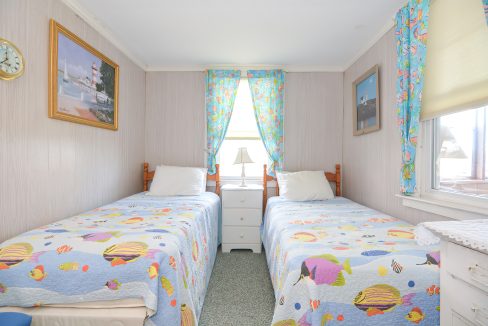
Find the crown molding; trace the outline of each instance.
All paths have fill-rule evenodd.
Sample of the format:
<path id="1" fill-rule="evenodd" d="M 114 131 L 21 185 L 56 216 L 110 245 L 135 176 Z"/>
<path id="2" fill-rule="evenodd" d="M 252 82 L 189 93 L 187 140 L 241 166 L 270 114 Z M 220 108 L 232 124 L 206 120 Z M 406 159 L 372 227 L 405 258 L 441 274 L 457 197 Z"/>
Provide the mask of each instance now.
<path id="1" fill-rule="evenodd" d="M 282 69 L 283 71 L 292 73 L 295 72 L 342 72 L 344 71 L 343 67 L 337 66 L 306 65 L 282 65 L 284 66 L 276 65 L 259 64 L 251 65 L 226 64 L 220 65 L 191 65 L 159 66 L 150 66 L 146 67 L 146 72 L 192 72 L 205 71 L 209 69 L 235 69 L 245 71 L 255 69 Z"/>
<path id="2" fill-rule="evenodd" d="M 147 66 L 141 60 L 117 39 L 110 30 L 103 25 L 95 16 L 85 9 L 79 3 L 77 0 L 62 0 L 64 4 L 70 8 L 74 13 L 105 38 L 139 67 L 146 72 Z"/>
<path id="3" fill-rule="evenodd" d="M 343 71 L 345 72 L 347 70 L 360 58 L 374 46 L 383 36 L 387 34 L 390 29 L 394 27 L 394 18 L 388 20 L 388 21 L 378 33 L 359 51 L 357 53 L 344 67 Z"/>

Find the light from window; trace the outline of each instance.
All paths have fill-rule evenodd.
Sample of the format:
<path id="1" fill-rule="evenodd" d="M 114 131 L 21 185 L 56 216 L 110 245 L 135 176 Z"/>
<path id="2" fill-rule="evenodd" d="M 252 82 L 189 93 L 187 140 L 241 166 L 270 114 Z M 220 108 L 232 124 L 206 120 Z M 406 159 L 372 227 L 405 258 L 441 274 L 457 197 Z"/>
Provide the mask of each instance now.
<path id="1" fill-rule="evenodd" d="M 268 156 L 261 139 L 255 118 L 249 85 L 247 79 L 241 79 L 238 90 L 234 106 L 232 115 L 224 141 L 221 146 L 218 156 L 218 160 L 220 164 L 220 172 L 222 176 L 241 176 L 241 164 L 233 165 L 235 158 L 240 147 L 247 147 L 249 155 L 255 163 L 246 164 L 246 176 L 255 177 L 261 177 L 263 174 L 263 164 L 267 164 Z"/>
<path id="2" fill-rule="evenodd" d="M 434 120 L 434 153 L 435 157 L 433 167 L 433 188 L 437 190 L 446 191 L 488 198 L 488 107 L 484 107 L 443 116 Z"/>

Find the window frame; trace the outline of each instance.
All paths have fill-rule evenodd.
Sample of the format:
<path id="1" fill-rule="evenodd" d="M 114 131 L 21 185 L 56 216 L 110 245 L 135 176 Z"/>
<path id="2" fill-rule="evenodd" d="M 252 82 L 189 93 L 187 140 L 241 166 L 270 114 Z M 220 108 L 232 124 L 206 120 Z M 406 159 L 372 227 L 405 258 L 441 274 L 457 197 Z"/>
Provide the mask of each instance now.
<path id="1" fill-rule="evenodd" d="M 242 177 L 239 175 L 236 176 L 232 175 L 233 176 L 225 175 L 220 175 L 220 179 L 224 181 L 228 181 L 227 183 L 237 184 L 241 182 Z M 242 136 L 244 137 L 225 137 L 224 140 L 253 140 L 257 141 L 261 140 L 262 141 L 260 137 L 248 137 Z M 249 181 L 253 182 L 260 181 L 262 180 L 262 176 L 250 176 L 246 175 L 246 180 Z M 219 151 L 216 158 L 217 162 L 220 162 L 220 149 Z"/>
<path id="2" fill-rule="evenodd" d="M 262 141 L 261 136 L 228 136 L 228 129 L 226 135 L 222 143 L 228 140 L 239 140 Z M 241 175 L 233 175 L 231 176 L 227 175 L 221 175 L 219 178 L 227 183 L 237 184 L 240 183 L 242 178 Z M 246 180 L 253 182 L 262 181 L 262 176 L 250 176 L 246 175 Z M 216 156 L 216 161 L 220 163 L 220 156 L 221 152 L 219 150 Z M 241 82 L 243 79 L 248 80 L 248 76 L 241 76 Z M 259 129 L 258 132 L 259 134 Z M 264 142 L 263 145 L 264 147 Z"/>
<path id="3" fill-rule="evenodd" d="M 476 112 L 476 122 L 474 138 L 474 143 L 472 153 L 473 160 L 471 170 L 471 175 L 464 180 L 463 181 L 467 183 L 472 182 L 488 182 L 488 177 L 486 168 L 488 157 L 487 153 L 485 150 L 487 139 L 487 132 L 488 126 L 487 122 L 488 106 L 482 106 L 477 109 L 482 109 L 481 112 Z M 438 128 L 440 128 L 440 117 L 431 119 L 432 132 L 430 137 L 432 138 L 432 162 L 431 169 L 433 170 L 431 183 L 433 190 L 435 184 L 440 186 L 440 181 L 435 172 L 435 155 L 439 152 L 439 148 L 441 145 L 438 141 Z M 485 155 L 480 155 L 481 152 Z M 470 196 L 472 195 L 466 194 L 464 194 Z"/>
<path id="4" fill-rule="evenodd" d="M 435 214 L 448 217 L 459 220 L 467 219 L 488 218 L 488 199 L 477 197 L 473 195 L 446 191 L 433 188 L 434 177 L 433 172 L 435 157 L 435 119 L 431 119 L 421 122 L 416 160 L 417 182 L 417 191 L 413 196 L 397 195 L 401 199 L 404 206 L 413 208 Z"/>

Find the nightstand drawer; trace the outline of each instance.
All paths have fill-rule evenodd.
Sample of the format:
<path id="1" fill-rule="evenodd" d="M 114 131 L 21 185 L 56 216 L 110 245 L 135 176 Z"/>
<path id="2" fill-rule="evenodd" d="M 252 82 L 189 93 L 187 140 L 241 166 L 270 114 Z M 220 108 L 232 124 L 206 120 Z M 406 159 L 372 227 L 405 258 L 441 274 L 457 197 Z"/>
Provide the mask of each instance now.
<path id="1" fill-rule="evenodd" d="M 249 191 L 251 190 L 244 191 L 240 191 L 237 190 L 233 191 L 224 191 L 222 194 L 222 202 L 224 208 L 262 208 L 262 195 L 263 197 L 262 191 Z"/>
<path id="2" fill-rule="evenodd" d="M 464 281 L 469 283 L 478 288 L 488 293 L 488 256 L 474 250 L 449 242 L 447 245 L 447 258 L 442 267 L 446 269 L 448 273 Z"/>
<path id="3" fill-rule="evenodd" d="M 259 227 L 241 226 L 243 227 L 231 226 L 223 226 L 223 239 L 222 239 L 224 243 L 246 243 L 250 244 L 255 243 L 260 243 L 260 232 Z"/>
<path id="4" fill-rule="evenodd" d="M 228 226 L 260 226 L 262 221 L 262 210 L 258 208 L 223 208 L 223 225 Z"/>
<path id="5" fill-rule="evenodd" d="M 453 315 L 458 314 L 470 322 L 477 326 L 488 325 L 488 295 L 482 291 L 474 288 L 463 282 L 455 278 L 451 278 L 448 283 L 443 285 L 441 292 L 448 297 L 450 310 L 446 312 L 449 321 Z M 448 310 L 447 306 L 443 305 L 445 299 L 441 297 L 441 306 Z M 443 324 L 444 320 L 441 320 L 441 324 Z M 446 325 L 451 325 L 448 321 Z M 456 325 L 454 322 L 452 325 Z"/>

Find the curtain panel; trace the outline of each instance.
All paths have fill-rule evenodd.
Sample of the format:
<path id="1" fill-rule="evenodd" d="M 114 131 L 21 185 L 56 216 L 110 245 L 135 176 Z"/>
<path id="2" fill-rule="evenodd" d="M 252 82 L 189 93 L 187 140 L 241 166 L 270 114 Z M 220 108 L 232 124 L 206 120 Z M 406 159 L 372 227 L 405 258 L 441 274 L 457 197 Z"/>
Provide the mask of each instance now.
<path id="1" fill-rule="evenodd" d="M 207 166 L 209 174 L 215 174 L 216 156 L 225 137 L 232 113 L 241 75 L 240 70 L 208 70 L 206 81 L 206 100 L 207 122 Z"/>
<path id="2" fill-rule="evenodd" d="M 398 123 L 401 135 L 402 161 L 400 184 L 401 192 L 406 195 L 411 195 L 415 192 L 416 184 L 415 163 L 417 140 L 419 129 L 419 123 L 421 107 L 422 93 L 424 82 L 424 71 L 426 55 L 426 45 L 430 0 L 411 0 L 396 14 L 396 27 L 395 32 L 397 44 L 397 81 L 396 86 Z"/>
<path id="3" fill-rule="evenodd" d="M 481 0 L 483 1 L 484 11 L 486 19 L 487 24 L 488 26 L 488 0 Z"/>
<path id="4" fill-rule="evenodd" d="M 284 155 L 284 131 L 283 118 L 284 96 L 284 74 L 282 70 L 249 70 L 247 74 L 253 102 L 254 111 L 259 132 L 270 160 L 268 174 L 275 176 L 275 171 L 281 171 L 283 167 Z"/>

